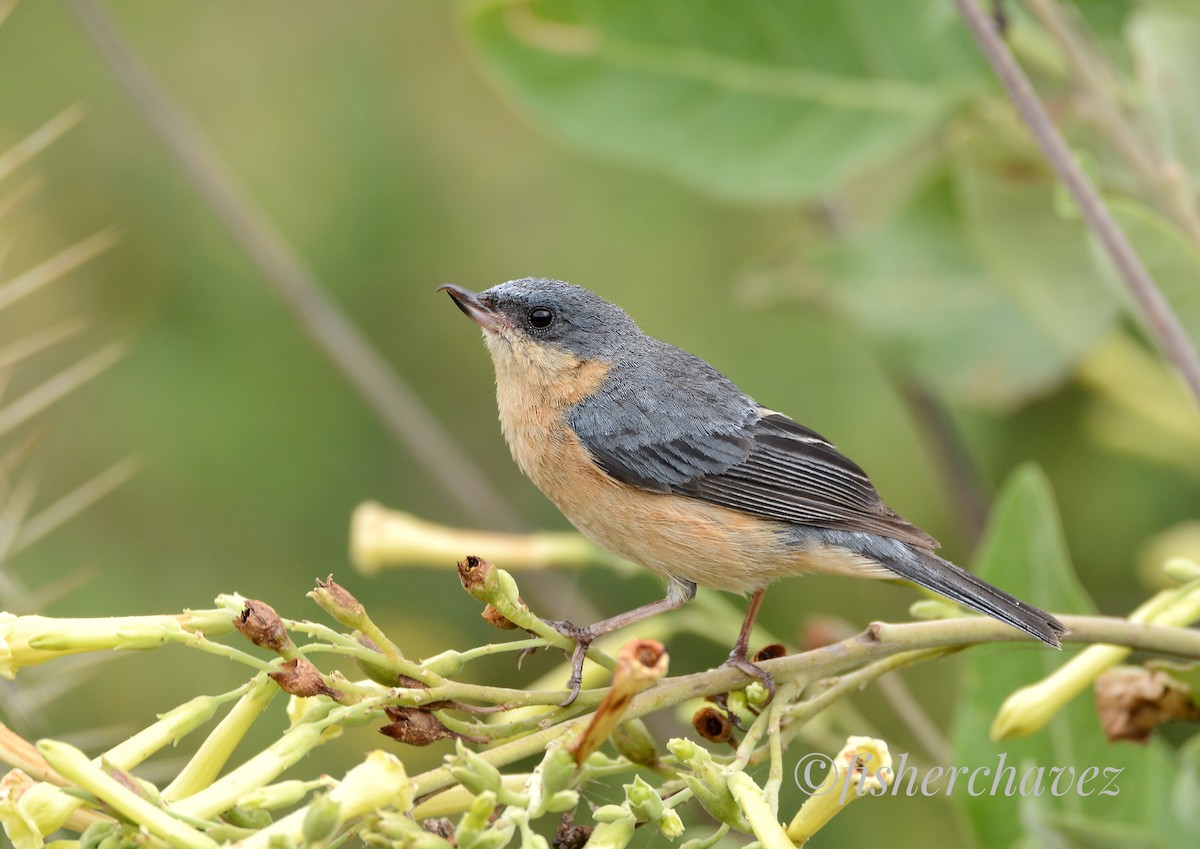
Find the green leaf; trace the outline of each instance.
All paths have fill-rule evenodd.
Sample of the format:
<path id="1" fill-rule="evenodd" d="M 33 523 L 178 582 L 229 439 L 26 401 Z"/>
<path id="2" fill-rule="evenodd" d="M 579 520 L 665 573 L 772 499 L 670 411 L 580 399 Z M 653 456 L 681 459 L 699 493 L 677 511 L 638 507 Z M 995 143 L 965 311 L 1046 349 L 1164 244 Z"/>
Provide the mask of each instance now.
<path id="1" fill-rule="evenodd" d="M 1200 180 L 1200 14 L 1193 3 L 1190 9 L 1183 6 L 1146 5 L 1132 16 L 1127 29 L 1127 36 L 1134 55 L 1136 70 L 1135 77 L 1142 102 L 1166 151 L 1192 173 L 1193 179 Z"/>
<path id="2" fill-rule="evenodd" d="M 1172 801 L 1175 758 L 1157 737 L 1145 746 L 1106 743 L 1090 699 L 1077 698 L 1040 733 L 1031 738 L 992 743 L 987 732 L 998 707 L 1010 693 L 1045 676 L 1063 663 L 1063 654 L 1032 647 L 1019 649 L 973 649 L 962 657 L 962 696 L 955 718 L 954 742 L 959 763 L 972 769 L 985 768 L 1014 767 L 1013 794 L 1006 794 L 1008 773 L 998 782 L 997 793 L 953 795 L 976 842 L 987 849 L 1009 849 L 1025 837 L 1026 845 L 1101 846 L 1084 840 L 1084 836 L 1116 830 L 1138 835 L 1153 834 L 1170 844 L 1186 845 L 1187 829 L 1177 816 Z M 975 569 L 979 576 L 1030 602 L 1056 612 L 1090 613 L 1094 608 L 1073 571 L 1050 486 L 1041 470 L 1027 465 L 1013 473 L 997 501 Z M 1059 790 L 1070 784 L 1070 792 L 1052 793 L 1052 775 L 1066 775 L 1073 769 L 1075 782 L 1060 779 Z M 1040 767 L 1043 771 L 1041 796 L 1031 793 Z M 1052 844 L 1046 834 L 1073 834 L 1073 838 Z M 1079 786 L 1087 769 L 1094 768 L 1098 775 Z M 1021 792 L 1021 779 L 1027 781 L 1027 792 Z"/>
<path id="3" fill-rule="evenodd" d="M 1009 408 L 1055 386 L 1070 374 L 1076 362 L 1107 332 L 1116 316 L 1116 303 L 1107 288 L 1098 284 L 1079 223 L 1057 218 L 1051 201 L 1052 183 L 1017 169 L 1006 187 L 1001 173 L 974 166 L 964 153 L 956 172 L 935 178 L 910 204 L 872 231 L 811 253 L 800 264 L 779 270 L 780 284 L 770 287 L 835 308 L 869 330 L 887 352 L 949 398 L 995 408 Z"/>
<path id="4" fill-rule="evenodd" d="M 696 0 L 686 3 L 640 0 L 486 0 L 473 6 L 467 22 L 476 47 L 500 82 L 536 119 L 575 144 L 670 174 L 723 197 L 760 201 L 816 197 L 854 174 L 895 156 L 938 129 L 964 98 L 992 84 L 972 42 L 951 8 L 916 0 L 875 3 L 864 0 Z"/>

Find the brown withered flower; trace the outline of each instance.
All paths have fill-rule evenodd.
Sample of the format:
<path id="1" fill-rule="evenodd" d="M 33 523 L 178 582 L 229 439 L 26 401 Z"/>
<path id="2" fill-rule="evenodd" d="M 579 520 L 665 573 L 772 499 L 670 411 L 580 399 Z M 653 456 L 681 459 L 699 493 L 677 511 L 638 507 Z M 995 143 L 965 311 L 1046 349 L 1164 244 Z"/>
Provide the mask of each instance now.
<path id="1" fill-rule="evenodd" d="M 1158 725 L 1171 721 L 1200 719 L 1200 709 L 1185 686 L 1175 681 L 1161 670 L 1150 670 L 1139 667 L 1116 667 L 1099 676 L 1094 685 L 1096 708 L 1104 731 L 1109 741 L 1126 740 L 1145 743 Z"/>
<path id="2" fill-rule="evenodd" d="M 275 652 L 286 657 L 295 651 L 295 645 L 287 633 L 277 612 L 267 603 L 254 599 L 247 599 L 242 611 L 232 621 L 238 631 L 255 645 Z"/>
<path id="3" fill-rule="evenodd" d="M 634 639 L 627 642 L 619 651 L 616 659 L 617 665 L 610 688 L 584 733 L 572 749 L 577 764 L 581 764 L 608 738 L 612 731 L 620 722 L 633 697 L 667 674 L 668 662 L 668 653 L 661 642 L 645 639 Z"/>
<path id="4" fill-rule="evenodd" d="M 730 741 L 733 735 L 733 725 L 727 713 L 712 707 L 703 707 L 694 714 L 692 721 L 693 726 L 697 733 L 705 739 L 715 743 L 724 743 Z"/>
<path id="5" fill-rule="evenodd" d="M 304 657 L 294 657 L 281 664 L 276 671 L 267 673 L 277 684 L 280 688 L 291 695 L 305 697 L 324 695 L 338 702 L 345 698 L 345 694 L 328 686 L 315 666 Z"/>
<path id="6" fill-rule="evenodd" d="M 751 659 L 753 663 L 757 664 L 765 661 L 787 656 L 787 650 L 782 644 L 774 643 L 763 647 L 756 652 Z"/>
<path id="7" fill-rule="evenodd" d="M 477 744 L 489 742 L 489 738 L 456 733 L 448 728 L 429 710 L 415 707 L 389 706 L 384 709 L 391 722 L 379 729 L 380 733 L 404 743 L 415 746 L 425 746 L 440 740 L 449 738 L 458 739 Z"/>
<path id="8" fill-rule="evenodd" d="M 481 617 L 490 624 L 495 627 L 502 630 L 512 630 L 519 627 L 505 616 L 489 602 L 481 613 Z"/>
<path id="9" fill-rule="evenodd" d="M 563 814 L 554 836 L 552 844 L 553 849 L 582 849 L 590 838 L 594 829 L 593 826 L 575 824 L 572 812 L 569 811 Z"/>

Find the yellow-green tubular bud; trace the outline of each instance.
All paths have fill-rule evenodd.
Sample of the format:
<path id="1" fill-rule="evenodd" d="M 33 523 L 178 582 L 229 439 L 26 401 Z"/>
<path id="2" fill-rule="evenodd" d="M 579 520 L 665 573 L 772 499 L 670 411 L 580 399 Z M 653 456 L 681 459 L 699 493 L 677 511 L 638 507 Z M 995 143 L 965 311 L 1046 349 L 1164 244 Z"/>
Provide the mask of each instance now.
<path id="1" fill-rule="evenodd" d="M 634 835 L 637 821 L 637 817 L 624 806 L 606 805 L 593 812 L 593 818 L 597 823 L 587 843 L 588 849 L 622 849 L 629 844 Z"/>
<path id="2" fill-rule="evenodd" d="M 662 815 L 664 808 L 663 801 L 655 789 L 639 776 L 635 776 L 633 783 L 623 786 L 631 812 L 640 820 L 648 822 L 657 821 Z"/>
<path id="3" fill-rule="evenodd" d="M 341 820 L 340 805 L 327 794 L 312 801 L 307 807 L 303 822 L 302 831 L 303 838 L 310 843 L 315 843 L 331 835 L 339 827 Z"/>
<path id="4" fill-rule="evenodd" d="M 885 741 L 871 737 L 851 736 L 841 751 L 830 760 L 830 768 L 824 781 L 803 804 L 786 829 L 786 836 L 795 846 L 802 846 L 835 815 L 853 801 L 864 796 L 879 795 L 885 788 L 887 779 L 894 777 L 891 755 Z"/>
<path id="5" fill-rule="evenodd" d="M 658 791 L 640 777 L 636 776 L 633 783 L 624 786 L 629 809 L 639 820 L 655 824 L 664 836 L 672 840 L 683 833 L 683 825 L 678 815 L 672 808 L 666 807 Z"/>
<path id="6" fill-rule="evenodd" d="M 210 635 L 225 634 L 233 628 L 230 622 L 215 622 L 203 613 L 97 618 L 56 618 L 33 615 L 20 616 L 0 611 L 0 677 L 11 679 L 19 669 L 39 664 L 58 657 L 87 651 L 154 648 L 169 642 L 179 642 L 198 630 Z"/>
<path id="7" fill-rule="evenodd" d="M 454 756 L 447 756 L 447 765 L 454 778 L 471 792 L 477 795 L 486 792 L 496 793 L 498 798 L 504 796 L 500 771 L 481 756 L 464 746 L 461 741 L 456 741 L 456 751 Z"/>
<path id="8" fill-rule="evenodd" d="M 332 779 L 314 780 L 315 781 L 288 780 L 254 789 L 238 798 L 237 807 L 246 810 L 271 810 L 291 806 L 298 803 L 309 793 L 316 789 L 323 787 L 327 789 L 333 785 Z"/>
<path id="9" fill-rule="evenodd" d="M 501 849 L 509 844 L 517 826 L 509 820 L 502 820 L 492 824 L 491 819 L 497 801 L 494 793 L 481 793 L 460 820 L 455 832 L 458 849 Z"/>
<path id="10" fill-rule="evenodd" d="M 234 806 L 222 814 L 222 819 L 231 825 L 241 829 L 259 830 L 271 826 L 273 819 L 267 810 L 259 808 L 246 808 L 238 806 Z M 212 836 L 211 828 L 208 833 Z"/>
<path id="11" fill-rule="evenodd" d="M 761 682 L 756 681 L 751 683 L 745 688 L 746 700 L 748 704 L 759 706 L 765 705 L 770 699 L 772 695 Z"/>
<path id="12" fill-rule="evenodd" d="M 655 766 L 658 762 L 658 755 L 654 741 L 643 721 L 639 719 L 626 721 L 616 726 L 609 738 L 619 753 L 632 763 L 647 766 Z"/>
<path id="13" fill-rule="evenodd" d="M 452 650 L 447 650 L 421 662 L 422 668 L 442 676 L 453 676 L 462 671 L 466 663 L 461 652 Z"/>
<path id="14" fill-rule="evenodd" d="M 110 749 L 104 755 L 105 761 L 119 768 L 127 770 L 133 768 L 155 753 L 169 745 L 174 745 L 181 738 L 213 717 L 224 700 L 202 695 L 158 716 L 157 722 Z"/>
<path id="15" fill-rule="evenodd" d="M 714 833 L 707 837 L 703 838 L 697 838 L 686 841 L 677 848 L 679 849 L 711 849 L 729 832 L 729 826 L 723 823 Z"/>
<path id="16" fill-rule="evenodd" d="M 515 828 L 515 824 L 509 823 L 503 827 L 495 827 L 472 833 L 468 838 L 460 833 L 456 834 L 457 845 L 458 849 L 503 849 L 511 843 Z"/>
<path id="17" fill-rule="evenodd" d="M 705 810 L 717 820 L 746 833 L 751 831 L 750 823 L 746 820 L 728 787 L 726 776 L 715 763 L 707 751 L 690 740 L 675 737 L 667 743 L 668 749 L 688 771 L 679 774 Z"/>
<path id="18" fill-rule="evenodd" d="M 1200 578 L 1200 563 L 1188 557 L 1172 557 L 1164 562 L 1162 569 L 1169 577 L 1182 582 L 1188 582 Z"/>
<path id="19" fill-rule="evenodd" d="M 573 787 L 577 774 L 577 770 L 572 755 L 561 746 L 552 744 L 543 760 L 534 772 L 540 776 L 544 791 L 548 794 L 553 794 Z"/>
<path id="20" fill-rule="evenodd" d="M 529 811 L 521 808 L 509 808 L 504 816 L 515 824 L 520 833 L 520 843 L 521 849 L 549 849 L 549 844 L 545 838 L 533 831 L 530 825 L 531 816 Z"/>
<path id="21" fill-rule="evenodd" d="M 934 599 L 921 599 L 911 604 L 909 608 L 910 615 L 915 619 L 928 621 L 949 619 L 962 616 L 962 609 L 951 603 Z"/>
<path id="22" fill-rule="evenodd" d="M 557 813 L 572 809 L 578 804 L 579 794 L 568 786 L 574 782 L 576 772 L 572 755 L 556 744 L 552 744 L 543 760 L 530 776 L 528 809 L 531 817 L 536 818 L 548 812 Z"/>

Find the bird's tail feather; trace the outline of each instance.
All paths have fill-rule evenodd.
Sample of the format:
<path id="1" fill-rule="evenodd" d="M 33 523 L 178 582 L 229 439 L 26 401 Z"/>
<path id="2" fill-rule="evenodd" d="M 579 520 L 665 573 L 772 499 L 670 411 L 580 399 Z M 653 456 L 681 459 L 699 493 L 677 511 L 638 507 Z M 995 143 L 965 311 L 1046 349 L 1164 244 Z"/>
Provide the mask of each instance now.
<path id="1" fill-rule="evenodd" d="M 908 557 L 892 557 L 885 560 L 885 565 L 906 580 L 944 596 L 964 606 L 1014 626 L 1056 648 L 1061 648 L 1061 637 L 1068 629 L 1053 616 L 1004 592 L 970 573 L 930 552 L 915 550 L 906 546 Z"/>

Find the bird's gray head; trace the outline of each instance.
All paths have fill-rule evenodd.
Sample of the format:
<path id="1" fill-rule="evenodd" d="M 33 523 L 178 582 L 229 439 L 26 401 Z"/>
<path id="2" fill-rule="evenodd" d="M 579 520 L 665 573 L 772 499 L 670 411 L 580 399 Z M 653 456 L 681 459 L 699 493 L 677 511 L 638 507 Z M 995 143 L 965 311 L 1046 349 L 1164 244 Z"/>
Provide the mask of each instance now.
<path id="1" fill-rule="evenodd" d="M 636 325 L 624 310 L 584 288 L 560 281 L 540 278 L 527 278 L 499 284 L 478 294 L 449 283 L 438 288 L 447 292 L 461 310 L 485 330 L 489 346 L 494 350 L 498 343 L 514 349 L 530 345 L 555 349 L 584 361 L 612 361 L 643 337 Z"/>

